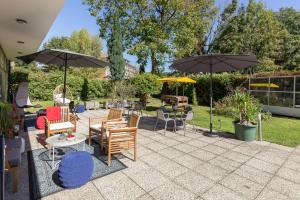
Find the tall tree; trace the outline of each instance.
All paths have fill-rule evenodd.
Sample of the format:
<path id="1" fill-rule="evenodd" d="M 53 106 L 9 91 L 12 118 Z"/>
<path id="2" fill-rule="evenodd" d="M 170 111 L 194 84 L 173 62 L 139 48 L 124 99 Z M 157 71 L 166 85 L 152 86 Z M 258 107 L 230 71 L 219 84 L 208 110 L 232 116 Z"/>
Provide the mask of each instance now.
<path id="1" fill-rule="evenodd" d="M 209 26 L 210 18 L 214 11 L 213 1 L 209 0 L 193 0 L 189 1 L 183 0 L 122 0 L 118 1 L 114 0 L 84 0 L 90 6 L 90 13 L 97 18 L 97 22 L 100 27 L 101 36 L 108 37 L 109 35 L 110 20 L 115 11 L 113 11 L 115 2 L 117 2 L 117 9 L 120 16 L 120 21 L 122 29 L 124 47 L 128 50 L 130 54 L 136 55 L 142 71 L 149 59 L 151 62 L 153 73 L 158 73 L 161 65 L 170 57 L 180 57 L 193 54 L 197 48 L 203 44 L 202 40 Z"/>
<path id="2" fill-rule="evenodd" d="M 300 69 L 300 12 L 299 12 L 292 8 L 281 8 L 276 14 L 278 20 L 280 21 L 287 31 L 286 35 L 285 35 L 280 54 L 277 59 L 277 63 L 281 65 L 285 66 L 286 69 Z"/>
<path id="3" fill-rule="evenodd" d="M 119 17 L 117 13 L 116 12 L 112 19 L 112 28 L 109 40 L 108 41 L 108 58 L 110 62 L 110 66 L 111 78 L 114 81 L 122 80 L 124 79 L 125 69 L 125 61 L 123 57 L 122 35 L 119 19 Z"/>

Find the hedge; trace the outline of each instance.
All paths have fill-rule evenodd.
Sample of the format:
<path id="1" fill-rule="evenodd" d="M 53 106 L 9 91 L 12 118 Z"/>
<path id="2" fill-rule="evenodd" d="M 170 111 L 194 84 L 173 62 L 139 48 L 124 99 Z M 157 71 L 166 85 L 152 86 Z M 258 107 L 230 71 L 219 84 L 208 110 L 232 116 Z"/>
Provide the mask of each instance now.
<path id="1" fill-rule="evenodd" d="M 45 72 L 39 69 L 28 69 L 16 68 L 13 74 L 12 78 L 12 82 L 15 86 L 19 83 L 23 81 L 28 81 L 31 83 L 29 84 L 30 98 L 33 100 L 51 100 L 53 99 L 52 95 L 54 90 L 57 85 L 63 84 L 63 72 L 58 70 L 47 72 Z M 90 99 L 94 99 L 106 96 L 107 94 L 107 88 L 109 85 L 107 81 L 96 79 L 86 79 L 79 76 L 75 76 L 71 74 L 67 74 L 67 84 L 71 91 L 75 100 L 79 96 L 85 100 Z"/>

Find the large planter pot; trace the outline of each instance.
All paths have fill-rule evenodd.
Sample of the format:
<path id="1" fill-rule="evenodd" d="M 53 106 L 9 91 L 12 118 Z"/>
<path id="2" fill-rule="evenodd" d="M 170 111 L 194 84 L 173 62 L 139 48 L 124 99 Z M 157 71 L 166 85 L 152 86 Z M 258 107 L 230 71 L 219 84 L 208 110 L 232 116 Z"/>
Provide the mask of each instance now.
<path id="1" fill-rule="evenodd" d="M 238 123 L 234 123 L 236 137 L 240 140 L 247 141 L 252 141 L 256 139 L 256 131 L 257 125 L 246 125 Z"/>

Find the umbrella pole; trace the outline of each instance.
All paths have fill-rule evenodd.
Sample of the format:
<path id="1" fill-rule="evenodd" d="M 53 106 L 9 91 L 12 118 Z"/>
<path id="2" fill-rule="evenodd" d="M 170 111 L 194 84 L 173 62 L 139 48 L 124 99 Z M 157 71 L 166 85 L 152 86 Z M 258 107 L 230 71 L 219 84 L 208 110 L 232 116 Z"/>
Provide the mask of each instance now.
<path id="1" fill-rule="evenodd" d="M 178 87 L 176 83 L 176 96 L 178 96 Z"/>
<path id="2" fill-rule="evenodd" d="M 213 133 L 212 128 L 213 130 L 212 115 L 212 111 L 213 97 L 213 93 L 212 86 L 213 88 L 212 84 L 213 86 L 212 79 L 212 64 L 210 64 L 210 131 L 208 135 L 208 136 L 213 137 L 219 136 L 215 133 Z"/>
<path id="3" fill-rule="evenodd" d="M 64 69 L 64 80 L 63 95 L 63 105 L 65 105 L 66 90 L 66 85 L 67 71 L 67 54 L 65 54 Z"/>

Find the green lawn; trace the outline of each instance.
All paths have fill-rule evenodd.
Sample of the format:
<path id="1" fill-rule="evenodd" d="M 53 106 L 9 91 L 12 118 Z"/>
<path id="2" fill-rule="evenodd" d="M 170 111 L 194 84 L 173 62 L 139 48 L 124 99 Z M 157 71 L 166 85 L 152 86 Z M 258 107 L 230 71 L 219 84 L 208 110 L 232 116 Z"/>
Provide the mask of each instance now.
<path id="1" fill-rule="evenodd" d="M 262 123 L 263 131 L 263 140 L 283 145 L 288 146 L 294 147 L 300 144 L 300 119 L 292 118 L 278 116 L 274 116 L 269 120 Z M 205 128 L 209 128 L 209 107 L 203 106 L 192 106 L 195 113 L 195 124 Z M 234 131 L 232 122 L 232 118 L 216 115 L 214 115 L 213 118 L 214 129 L 228 132 L 233 133 Z M 151 98 L 147 107 L 146 113 L 152 115 L 156 115 L 156 110 L 160 105 L 160 99 Z M 45 107 L 53 105 L 53 101 L 43 101 L 39 102 L 33 102 L 38 103 Z M 31 112 L 35 111 L 34 109 L 30 109 Z M 103 102 L 103 99 L 98 100 Z"/>

